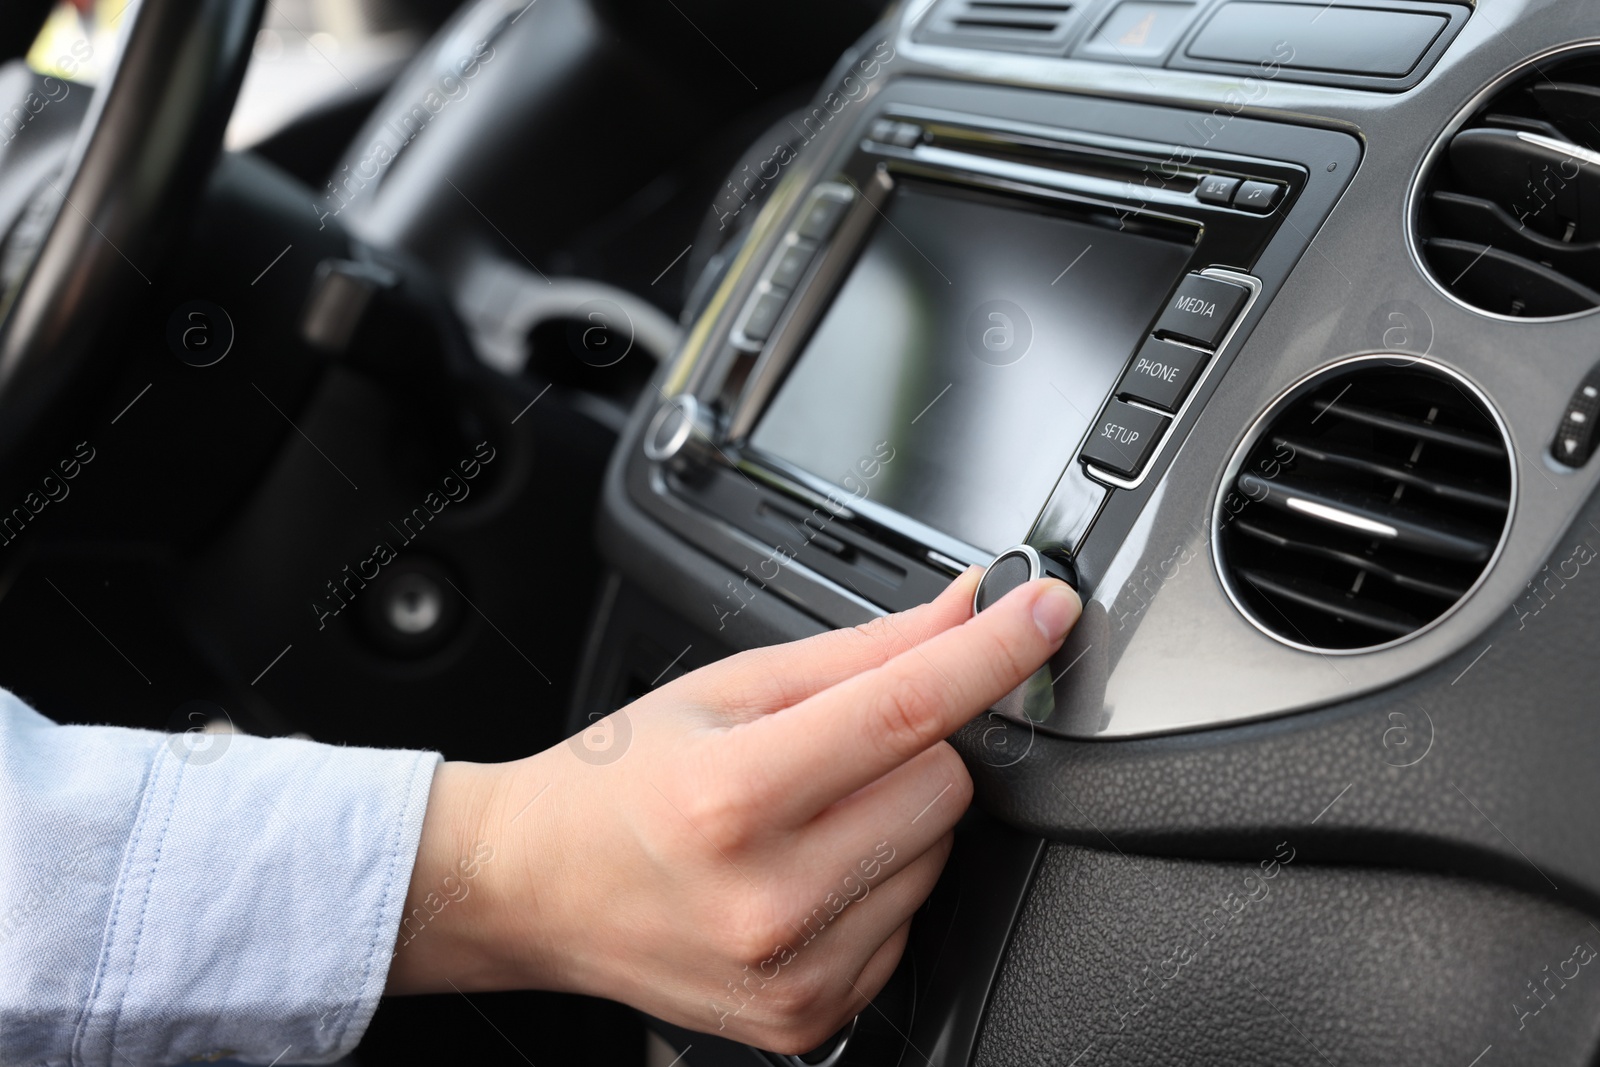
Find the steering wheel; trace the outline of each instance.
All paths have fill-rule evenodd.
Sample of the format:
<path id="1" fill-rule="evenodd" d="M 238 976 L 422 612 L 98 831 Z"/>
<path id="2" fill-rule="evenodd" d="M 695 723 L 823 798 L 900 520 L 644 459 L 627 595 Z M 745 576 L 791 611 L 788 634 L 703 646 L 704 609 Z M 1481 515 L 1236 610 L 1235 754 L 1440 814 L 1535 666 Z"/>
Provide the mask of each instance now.
<path id="1" fill-rule="evenodd" d="M 0 202 L 19 195 L 30 204 L 6 234 L 5 257 L 24 266 L 1 280 L 0 299 L 0 472 L 11 474 L 50 438 L 65 412 L 91 390 L 117 349 L 100 336 L 132 296 L 153 286 L 165 239 L 177 229 L 186 205 L 205 179 L 216 156 L 251 50 L 265 0 L 132 0 L 116 20 L 126 20 L 110 70 L 94 94 L 63 164 L 41 175 L 37 167 L 12 166 L 14 151 L 0 152 Z M 23 85 L 40 103 L 31 78 L 7 78 L 14 97 Z M 37 113 L 26 102 L 0 99 L 5 115 L 18 103 L 28 115 Z M 20 190 L 6 186 L 21 181 L 34 187 Z M 25 124 L 11 139 L 28 136 Z"/>

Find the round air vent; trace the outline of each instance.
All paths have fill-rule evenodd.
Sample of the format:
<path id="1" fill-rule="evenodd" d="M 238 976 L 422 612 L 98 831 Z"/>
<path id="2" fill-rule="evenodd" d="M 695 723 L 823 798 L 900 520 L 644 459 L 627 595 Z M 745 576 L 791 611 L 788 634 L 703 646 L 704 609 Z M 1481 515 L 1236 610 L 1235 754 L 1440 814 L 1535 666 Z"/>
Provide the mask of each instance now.
<path id="1" fill-rule="evenodd" d="M 1234 602 L 1263 630 L 1295 647 L 1334 651 L 1366 650 L 1406 638 L 1443 617 L 1475 587 L 1496 555 L 1509 520 L 1514 487 L 1514 468 L 1502 427 L 1485 399 L 1465 380 L 1433 363 L 1399 358 L 1360 357 L 1323 372 L 1290 391 L 1264 419 L 1231 464 L 1214 513 L 1215 549 L 1222 580 Z"/>
<path id="2" fill-rule="evenodd" d="M 1473 105 L 1432 152 L 1420 178 L 1414 201 L 1417 248 L 1437 282 L 1463 302 L 1491 314 L 1521 318 L 1553 318 L 1600 308 L 1600 166 L 1600 54 L 1590 51 L 1547 58 L 1517 73 Z"/>

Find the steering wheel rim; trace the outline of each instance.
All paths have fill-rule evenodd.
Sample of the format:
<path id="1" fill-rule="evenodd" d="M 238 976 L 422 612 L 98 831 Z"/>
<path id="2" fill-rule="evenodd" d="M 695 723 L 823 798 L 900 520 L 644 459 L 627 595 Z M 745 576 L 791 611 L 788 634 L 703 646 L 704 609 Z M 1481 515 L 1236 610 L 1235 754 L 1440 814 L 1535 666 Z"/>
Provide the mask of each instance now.
<path id="1" fill-rule="evenodd" d="M 119 313 L 133 293 L 152 288 L 165 237 L 175 230 L 186 198 L 199 190 L 216 155 L 247 64 L 265 0 L 132 0 L 109 73 L 94 93 L 62 172 L 38 192 L 57 199 L 53 218 L 29 265 L 11 291 L 0 295 L 0 471 L 25 457 L 72 398 L 94 381 L 115 352 L 100 340 L 108 319 Z"/>

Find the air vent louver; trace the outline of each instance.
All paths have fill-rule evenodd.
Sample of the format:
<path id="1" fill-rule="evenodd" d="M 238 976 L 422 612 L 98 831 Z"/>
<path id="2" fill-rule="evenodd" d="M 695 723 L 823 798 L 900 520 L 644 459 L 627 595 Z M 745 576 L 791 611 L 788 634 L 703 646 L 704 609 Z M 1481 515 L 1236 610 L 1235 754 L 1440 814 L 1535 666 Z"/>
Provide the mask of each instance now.
<path id="1" fill-rule="evenodd" d="M 1395 358 L 1394 365 L 1370 358 L 1348 364 L 1289 395 L 1248 450 L 1217 506 L 1218 566 L 1235 601 L 1265 630 L 1297 646 L 1331 650 L 1365 649 L 1406 637 L 1444 615 L 1475 586 L 1496 553 L 1509 518 L 1513 471 L 1503 433 L 1482 399 L 1467 384 L 1436 368 Z"/>
<path id="2" fill-rule="evenodd" d="M 1076 24 L 1078 3 L 1061 0 L 941 0 L 922 21 L 913 39 L 921 42 L 1000 51 L 1063 55 Z"/>
<path id="3" fill-rule="evenodd" d="M 1437 280 L 1461 300 L 1482 310 L 1513 317 L 1542 318 L 1574 314 L 1600 307 L 1600 60 L 1590 53 L 1580 58 L 1543 64 L 1494 93 L 1445 142 L 1419 188 L 1416 223 L 1420 252 Z"/>

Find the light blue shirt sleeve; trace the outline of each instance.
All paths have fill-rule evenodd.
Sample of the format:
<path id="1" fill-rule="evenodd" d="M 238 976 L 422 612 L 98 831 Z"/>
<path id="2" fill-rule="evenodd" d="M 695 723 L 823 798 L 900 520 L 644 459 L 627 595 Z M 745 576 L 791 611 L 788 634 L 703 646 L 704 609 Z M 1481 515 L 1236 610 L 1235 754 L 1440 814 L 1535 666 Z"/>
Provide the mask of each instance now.
<path id="1" fill-rule="evenodd" d="M 53 1067 L 150 1067 L 223 1057 L 261 1063 L 330 1063 L 353 1050 L 371 1019 L 386 982 L 438 754 L 346 748 L 298 740 L 219 735 L 203 748 L 171 735 L 119 728 L 57 725 L 0 689 L 0 1064 Z"/>

